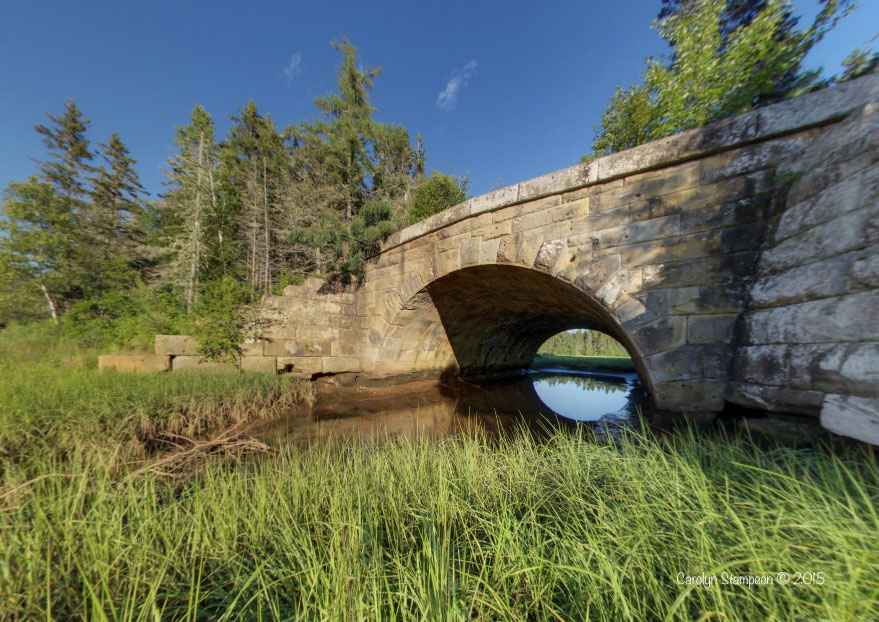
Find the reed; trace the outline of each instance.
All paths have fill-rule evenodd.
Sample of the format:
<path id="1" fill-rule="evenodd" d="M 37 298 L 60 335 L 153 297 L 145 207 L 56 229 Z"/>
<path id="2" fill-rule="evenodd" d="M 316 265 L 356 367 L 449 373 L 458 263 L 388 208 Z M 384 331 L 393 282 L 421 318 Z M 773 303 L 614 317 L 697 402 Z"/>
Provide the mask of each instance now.
<path id="1" fill-rule="evenodd" d="M 290 447 L 242 467 L 220 460 L 185 483 L 155 474 L 121 482 L 100 466 L 37 482 L 26 501 L 0 517 L 0 598 L 9 619 L 216 620 L 258 619 L 567 620 L 853 620 L 879 617 L 879 466 L 875 451 L 850 447 L 758 448 L 746 437 L 702 438 L 686 431 L 659 438 L 631 435 L 614 444 L 597 444 L 584 432 L 559 431 L 547 443 L 523 433 L 496 441 L 452 437 L 439 441 L 399 439 L 380 445 Z M 809 584 L 698 587 L 681 583 L 683 576 L 723 574 L 778 577 L 778 573 L 812 573 Z"/>
<path id="2" fill-rule="evenodd" d="M 123 376 L 98 374 L 87 362 L 92 353 L 80 352 L 39 379 L 27 374 L 25 363 L 3 364 L 0 400 L 0 461 L 5 485 L 0 490 L 0 620 L 782 620 L 866 620 L 879 618 L 879 458 L 874 448 L 843 443 L 794 449 L 755 443 L 743 434 L 701 436 L 687 429 L 661 435 L 631 433 L 608 443 L 597 443 L 588 430 L 556 430 L 546 440 L 522 431 L 493 440 L 475 436 L 291 446 L 249 457 L 227 452 L 206 452 L 181 471 L 167 468 L 174 456 L 196 456 L 189 446 L 176 454 L 138 439 L 143 430 L 186 431 L 270 413 L 280 399 L 303 399 L 300 390 L 280 379 L 239 376 Z M 732 576 L 770 577 L 772 585 L 721 584 L 724 571 Z M 686 583 L 687 577 L 716 577 L 710 588 Z M 197 442 L 208 448 L 224 440 L 222 434 Z M 781 572 L 789 573 L 791 583 L 778 584 Z"/>

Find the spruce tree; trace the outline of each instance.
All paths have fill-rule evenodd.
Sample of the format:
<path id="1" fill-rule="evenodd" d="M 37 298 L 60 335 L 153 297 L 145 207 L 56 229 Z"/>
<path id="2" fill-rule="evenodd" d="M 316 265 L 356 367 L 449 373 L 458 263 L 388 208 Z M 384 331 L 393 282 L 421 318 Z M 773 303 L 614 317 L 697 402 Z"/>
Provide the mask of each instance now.
<path id="1" fill-rule="evenodd" d="M 63 114 L 58 117 L 45 113 L 52 125 L 36 125 L 35 130 L 43 136 L 43 142 L 49 151 L 50 159 L 37 162 L 43 180 L 54 187 L 56 195 L 64 202 L 72 213 L 78 214 L 82 209 L 87 193 L 86 186 L 93 169 L 88 163 L 93 159 L 85 134 L 91 121 L 84 118 L 82 112 L 72 99 L 66 102 Z"/>
<path id="2" fill-rule="evenodd" d="M 104 165 L 99 168 L 93 181 L 91 195 L 92 201 L 93 231 L 104 261 L 117 258 L 136 268 L 142 264 L 142 248 L 145 237 L 145 211 L 140 198 L 146 193 L 133 166 L 136 163 L 116 132 L 107 143 L 100 143 Z"/>
<path id="3" fill-rule="evenodd" d="M 281 186 L 287 160 L 282 141 L 270 117 L 261 114 L 252 100 L 240 109 L 238 114 L 230 117 L 233 123 L 227 138 L 220 146 L 221 161 L 220 188 L 227 208 L 225 218 L 238 233 L 240 256 L 244 263 L 243 272 L 253 295 L 265 294 L 272 289 L 274 277 L 280 269 L 282 250 L 277 236 L 284 228 L 280 205 Z"/>
<path id="4" fill-rule="evenodd" d="M 217 211 L 218 205 L 215 181 L 218 158 L 218 148 L 215 139 L 213 118 L 200 106 L 196 105 L 193 109 L 189 125 L 175 127 L 174 144 L 179 152 L 169 160 L 169 168 L 166 172 L 170 189 L 164 198 L 162 216 L 172 241 L 173 258 L 167 271 L 171 281 L 184 288 L 188 312 L 192 312 L 196 304 L 204 259 L 205 233 L 205 219 L 212 212 Z M 219 238 L 219 249 L 225 249 L 224 231 L 220 229 L 215 232 Z"/>
<path id="5" fill-rule="evenodd" d="M 48 151 L 48 159 L 37 162 L 41 181 L 53 189 L 55 210 L 63 214 L 60 219 L 74 223 L 70 242 L 67 246 L 67 275 L 71 285 L 64 288 L 67 293 L 58 308 L 65 308 L 71 299 L 87 297 L 95 284 L 94 276 L 97 269 L 94 255 L 96 247 L 92 240 L 93 226 L 87 187 L 94 169 L 89 163 L 94 159 L 85 135 L 90 123 L 72 99 L 65 102 L 63 114 L 56 116 L 45 113 L 51 124 L 34 126 Z"/>

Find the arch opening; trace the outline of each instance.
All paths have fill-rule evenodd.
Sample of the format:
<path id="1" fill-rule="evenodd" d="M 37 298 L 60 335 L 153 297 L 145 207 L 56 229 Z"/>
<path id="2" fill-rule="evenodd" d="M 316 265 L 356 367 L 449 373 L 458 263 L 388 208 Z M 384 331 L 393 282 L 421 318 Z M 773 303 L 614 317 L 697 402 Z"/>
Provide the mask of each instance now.
<path id="1" fill-rule="evenodd" d="M 554 335 L 573 329 L 593 330 L 609 335 L 629 353 L 642 380 L 650 387 L 650 378 L 632 341 L 607 309 L 596 299 L 567 282 L 540 271 L 511 265 L 494 264 L 468 267 L 450 273 L 430 283 L 404 302 L 381 341 L 379 360 L 387 371 L 442 369 L 448 375 L 474 378 L 528 369 L 542 344 Z"/>

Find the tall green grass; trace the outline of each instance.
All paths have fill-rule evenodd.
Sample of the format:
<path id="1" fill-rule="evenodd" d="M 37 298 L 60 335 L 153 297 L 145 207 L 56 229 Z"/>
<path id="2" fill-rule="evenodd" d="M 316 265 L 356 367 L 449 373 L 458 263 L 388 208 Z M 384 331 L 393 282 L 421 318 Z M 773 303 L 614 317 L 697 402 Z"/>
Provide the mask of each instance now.
<path id="1" fill-rule="evenodd" d="M 294 404 L 312 399 L 311 387 L 305 382 L 281 377 L 233 373 L 126 374 L 97 371 L 97 351 L 61 337 L 49 327 L 15 329 L 0 334 L 0 493 L 29 479 L 56 471 L 64 473 L 77 466 L 102 465 L 116 469 L 156 453 L 172 435 L 196 437 L 256 418 L 276 416 Z"/>
<path id="2" fill-rule="evenodd" d="M 39 481 L 25 504 L 0 516 L 0 599 L 8 619 L 169 620 L 730 620 L 866 620 L 879 618 L 879 465 L 875 451 L 860 448 L 758 449 L 745 437 L 705 439 L 686 432 L 662 438 L 629 437 L 614 445 L 597 445 L 583 432 L 558 432 L 549 442 L 537 442 L 525 433 L 498 441 L 450 437 L 440 441 L 398 440 L 381 446 L 350 444 L 340 452 L 325 445 L 288 449 L 243 469 L 220 462 L 182 486 L 156 475 L 120 482 L 99 467 L 72 477 Z M 725 571 L 736 574 L 823 573 L 825 584 L 691 587 L 677 583 L 677 575 L 720 574 Z"/>
<path id="3" fill-rule="evenodd" d="M 247 462 L 230 454 L 204 455 L 198 468 L 169 475 L 160 469 L 132 470 L 131 461 L 160 460 L 169 434 L 193 434 L 274 413 L 283 405 L 309 396 L 306 387 L 281 378 L 243 375 L 103 375 L 94 368 L 96 353 L 49 335 L 7 330 L 0 343 L 0 620 L 866 620 L 879 618 L 879 458 L 875 449 L 846 444 L 796 449 L 755 445 L 748 437 L 700 437 L 687 430 L 662 436 L 627 436 L 611 444 L 596 443 L 585 430 L 560 431 L 541 441 L 526 432 L 500 438 L 399 439 L 380 445 L 357 443 L 286 448 Z M 822 573 L 824 584 L 695 587 L 679 584 L 678 575 L 722 574 L 774 576 L 780 573 Z"/>

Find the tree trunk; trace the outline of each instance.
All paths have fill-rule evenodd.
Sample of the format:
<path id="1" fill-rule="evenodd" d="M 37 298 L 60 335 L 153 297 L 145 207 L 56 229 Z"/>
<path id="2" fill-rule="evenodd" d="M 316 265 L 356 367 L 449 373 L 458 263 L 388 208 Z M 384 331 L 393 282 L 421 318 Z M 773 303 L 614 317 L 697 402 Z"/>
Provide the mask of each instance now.
<path id="1" fill-rule="evenodd" d="M 56 304 L 50 293 L 44 283 L 40 283 L 40 287 L 47 301 L 47 302 L 53 322 L 58 326 L 59 322 Z"/>
<path id="2" fill-rule="evenodd" d="M 263 293 L 267 293 L 270 289 L 270 241 L 269 218 L 269 207 L 267 195 L 267 167 L 265 159 L 263 159 L 263 179 L 264 235 L 264 241 L 265 245 L 264 254 L 264 280 Z"/>
<path id="3" fill-rule="evenodd" d="M 190 273 L 189 285 L 187 295 L 187 313 L 191 313 L 194 307 L 197 298 L 198 276 L 198 268 L 200 261 L 200 234 L 201 216 L 200 212 L 201 204 L 201 192 L 203 169 L 203 158 L 204 134 L 203 130 L 200 134 L 197 158 L 196 190 L 195 195 L 193 236 L 194 240 L 192 262 Z"/>

